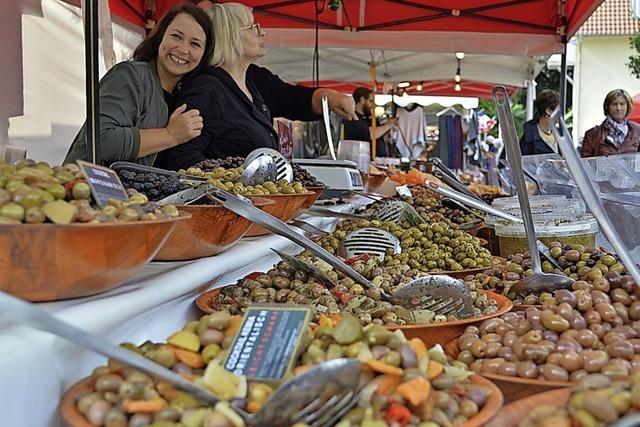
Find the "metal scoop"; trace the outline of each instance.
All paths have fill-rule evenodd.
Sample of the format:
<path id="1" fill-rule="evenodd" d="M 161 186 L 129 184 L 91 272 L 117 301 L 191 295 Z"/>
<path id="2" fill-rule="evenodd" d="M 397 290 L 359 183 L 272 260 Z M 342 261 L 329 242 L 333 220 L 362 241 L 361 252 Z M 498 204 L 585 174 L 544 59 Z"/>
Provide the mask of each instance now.
<path id="1" fill-rule="evenodd" d="M 238 408 L 233 409 L 249 426 L 289 426 L 299 422 L 305 423 L 316 427 L 333 425 L 351 408 L 356 404 L 363 385 L 361 368 L 362 363 L 355 359 L 335 359 L 315 366 L 304 373 L 285 383 L 275 391 L 256 414 L 250 414 Z M 56 318 L 35 305 L 0 292 L 0 317 L 57 335 L 80 346 L 91 350 L 175 385 L 205 403 L 213 406 L 222 401 L 205 388 L 146 358 L 131 351 L 107 342 L 102 338 L 88 333 Z"/>
<path id="2" fill-rule="evenodd" d="M 276 163 L 273 158 L 267 155 L 263 155 L 255 157 L 251 159 L 247 158 L 243 165 L 244 170 L 240 177 L 241 184 L 248 186 L 252 186 L 262 184 L 268 181 L 277 181 L 278 172 Z"/>
<path id="3" fill-rule="evenodd" d="M 340 218 L 355 220 L 370 219 L 375 219 L 383 221 L 396 221 L 406 220 L 414 225 L 426 222 L 409 203 L 399 200 L 384 200 L 375 204 L 373 208 L 368 210 L 361 214 L 355 214 L 332 211 L 332 210 L 313 207 L 304 212 L 313 216 Z"/>
<path id="4" fill-rule="evenodd" d="M 507 151 L 507 156 L 511 166 L 513 178 L 515 182 L 519 201 L 524 222 L 524 227 L 532 264 L 533 274 L 520 280 L 511 288 L 511 292 L 516 294 L 539 293 L 544 291 L 551 292 L 560 289 L 570 289 L 574 282 L 571 278 L 558 274 L 542 273 L 541 263 L 536 240 L 535 230 L 522 164 L 522 158 L 510 104 L 510 100 L 506 89 L 502 86 L 497 86 L 492 89 L 493 98 L 496 108 Z"/>
<path id="5" fill-rule="evenodd" d="M 412 300 L 413 304 L 420 307 L 417 313 L 413 312 L 417 322 L 420 322 L 421 316 L 420 311 L 429 311 L 439 315 L 450 316 L 455 316 L 458 318 L 463 318 L 470 317 L 473 313 L 473 299 L 468 287 L 461 281 L 449 276 L 441 275 L 434 275 L 432 276 L 426 276 L 412 280 L 411 282 L 396 289 L 393 294 L 394 297 Z"/>
<path id="6" fill-rule="evenodd" d="M 293 182 L 293 171 L 292 167 L 287 160 L 283 157 L 281 153 L 273 149 L 267 148 L 259 148 L 249 153 L 245 159 L 243 166 L 245 170 L 257 159 L 265 157 L 271 158 L 275 164 L 276 168 L 276 175 L 274 181 L 281 180 L 285 180 L 288 182 Z"/>
<path id="7" fill-rule="evenodd" d="M 340 244 L 340 254 L 347 259 L 365 254 L 377 257 L 380 261 L 384 260 L 386 255 L 389 250 L 394 254 L 401 253 L 401 247 L 399 239 L 395 236 L 387 231 L 376 228 L 361 228 L 347 234 Z"/>

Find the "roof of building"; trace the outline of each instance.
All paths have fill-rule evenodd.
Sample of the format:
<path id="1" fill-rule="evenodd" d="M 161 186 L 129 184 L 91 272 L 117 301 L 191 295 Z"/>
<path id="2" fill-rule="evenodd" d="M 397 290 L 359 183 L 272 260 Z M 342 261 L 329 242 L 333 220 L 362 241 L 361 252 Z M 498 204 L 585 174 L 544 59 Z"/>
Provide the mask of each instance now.
<path id="1" fill-rule="evenodd" d="M 632 35 L 640 32 L 640 20 L 634 17 L 632 9 L 633 3 L 640 3 L 640 2 L 632 0 L 605 0 L 588 19 L 578 31 L 578 35 L 598 36 L 615 35 Z"/>

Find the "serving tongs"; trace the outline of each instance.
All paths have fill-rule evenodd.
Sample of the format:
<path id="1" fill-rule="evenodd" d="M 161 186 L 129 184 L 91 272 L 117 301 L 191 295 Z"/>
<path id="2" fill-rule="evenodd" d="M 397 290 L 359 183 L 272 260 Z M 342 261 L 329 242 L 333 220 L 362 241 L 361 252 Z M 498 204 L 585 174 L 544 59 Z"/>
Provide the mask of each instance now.
<path id="1" fill-rule="evenodd" d="M 440 158 L 436 157 L 432 157 L 428 160 L 441 172 L 440 176 L 436 176 L 452 188 L 474 199 L 481 200 L 479 196 L 469 190 L 458 178 L 455 173 L 444 164 Z"/>
<path id="2" fill-rule="evenodd" d="M 391 199 L 379 201 L 368 212 L 360 214 L 344 213 L 322 208 L 312 207 L 304 213 L 314 216 L 349 219 L 353 220 L 372 219 L 383 221 L 391 221 L 395 222 L 405 220 L 414 225 L 426 222 L 410 204 L 401 200 Z"/>
<path id="3" fill-rule="evenodd" d="M 495 86 L 492 91 L 494 101 L 507 152 L 507 156 L 511 166 L 513 178 L 516 185 L 520 207 L 523 218 L 526 237 L 532 263 L 533 274 L 519 280 L 511 287 L 510 292 L 519 295 L 531 293 L 550 292 L 561 289 L 570 289 L 575 281 L 567 276 L 542 272 L 540 256 L 538 249 L 534 223 L 522 165 L 522 157 L 510 104 L 510 99 L 506 89 L 502 86 Z"/>
<path id="4" fill-rule="evenodd" d="M 213 188 L 208 193 L 209 198 L 218 202 L 226 208 L 275 233 L 299 245 L 330 265 L 336 270 L 341 272 L 347 277 L 362 285 L 366 289 L 378 289 L 382 300 L 402 306 L 410 310 L 425 310 L 424 306 L 439 310 L 435 314 L 444 314 L 454 312 L 464 316 L 472 312 L 470 306 L 465 304 L 461 309 L 454 310 L 449 306 L 457 301 L 443 301 L 441 290 L 436 287 L 430 288 L 431 279 L 423 278 L 415 279 L 390 295 L 379 289 L 363 276 L 345 263 L 308 238 L 290 229 L 285 223 L 255 207 L 250 201 L 244 200 L 224 190 Z M 468 301 L 463 292 L 469 292 L 464 284 L 458 281 L 458 288 L 460 292 L 457 297 Z"/>
<path id="5" fill-rule="evenodd" d="M 471 198 L 466 195 L 454 190 L 440 186 L 436 183 L 427 179 L 424 185 L 430 189 L 444 196 L 466 205 L 486 212 L 500 218 L 519 223 L 524 221 L 520 218 L 495 208 L 479 199 Z"/>
<path id="6" fill-rule="evenodd" d="M 349 410 L 357 403 L 366 378 L 361 368 L 363 364 L 355 359 L 336 359 L 319 364 L 284 383 L 268 398 L 257 413 L 251 414 L 239 408 L 232 408 L 249 426 L 265 426 L 284 427 L 299 423 L 305 423 L 313 427 L 332 426 Z M 0 291 L 0 317 L 57 335 L 84 348 L 89 349 L 172 384 L 195 397 L 203 403 L 214 406 L 224 401 L 196 382 L 192 382 L 165 367 L 122 347 L 109 343 L 102 338 L 88 333 L 66 322 L 60 320 L 34 305 Z"/>
<path id="7" fill-rule="evenodd" d="M 626 249 L 621 239 L 603 207 L 578 155 L 569 132 L 564 122 L 561 117 L 561 112 L 557 109 L 551 116 L 552 124 L 551 128 L 569 170 L 589 210 L 595 217 L 598 222 L 601 229 L 621 259 L 626 269 L 632 276 L 637 286 L 640 285 L 640 272 L 635 262 Z M 563 131 L 561 135 L 557 126 Z"/>

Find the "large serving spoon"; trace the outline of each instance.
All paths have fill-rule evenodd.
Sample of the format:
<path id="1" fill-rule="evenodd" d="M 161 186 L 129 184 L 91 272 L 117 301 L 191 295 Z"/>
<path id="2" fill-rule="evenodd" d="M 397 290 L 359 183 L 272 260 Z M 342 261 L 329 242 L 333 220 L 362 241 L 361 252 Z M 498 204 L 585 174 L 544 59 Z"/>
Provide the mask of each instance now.
<path id="1" fill-rule="evenodd" d="M 316 427 L 333 425 L 350 409 L 356 404 L 362 387 L 362 363 L 355 359 L 335 359 L 316 366 L 280 386 L 267 400 L 256 414 L 251 414 L 239 408 L 233 409 L 249 426 L 266 426 L 285 427 L 300 422 Z M 124 348 L 110 343 L 58 319 L 35 305 L 21 300 L 0 291 L 0 317 L 57 335 L 82 347 L 89 349 L 172 384 L 195 397 L 204 403 L 214 406 L 223 400 L 203 387 L 144 357 Z"/>
<path id="2" fill-rule="evenodd" d="M 570 289 L 575 281 L 569 277 L 557 274 L 542 272 L 540 256 L 536 241 L 535 228 L 522 166 L 522 158 L 511 108 L 509 96 L 504 86 L 495 86 L 492 91 L 494 101 L 507 152 L 507 156 L 513 172 L 513 178 L 515 182 L 524 223 L 524 227 L 532 265 L 533 274 L 517 281 L 511 289 L 513 293 L 518 294 L 550 292 L 560 289 Z"/>
<path id="3" fill-rule="evenodd" d="M 581 193 L 586 205 L 597 220 L 601 229 L 621 259 L 626 269 L 632 276 L 636 284 L 640 286 L 640 272 L 634 260 L 630 255 L 603 207 L 578 155 L 565 123 L 561 118 L 559 110 L 557 110 L 551 115 L 552 124 L 551 129 L 565 159 L 568 168 Z M 560 135 L 559 131 L 556 127 L 556 123 L 560 126 L 564 135 Z"/>
<path id="4" fill-rule="evenodd" d="M 274 163 L 276 168 L 275 179 L 269 179 L 274 181 L 283 180 L 289 182 L 293 182 L 293 171 L 292 167 L 282 154 L 276 150 L 268 148 L 260 148 L 254 150 L 248 154 L 243 165 L 245 171 L 249 168 L 252 163 L 262 158 L 270 158 Z"/>

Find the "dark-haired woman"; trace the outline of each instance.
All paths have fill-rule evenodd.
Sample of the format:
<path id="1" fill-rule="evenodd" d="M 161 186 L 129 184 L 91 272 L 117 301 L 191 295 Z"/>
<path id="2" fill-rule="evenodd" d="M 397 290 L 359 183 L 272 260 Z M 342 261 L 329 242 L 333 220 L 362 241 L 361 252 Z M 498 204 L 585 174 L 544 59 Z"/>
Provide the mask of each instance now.
<path id="1" fill-rule="evenodd" d="M 581 157 L 590 157 L 633 153 L 638 152 L 640 144 L 640 126 L 626 119 L 631 112 L 633 107 L 633 101 L 630 95 L 625 91 L 621 89 L 617 89 L 609 92 L 606 96 L 603 103 L 603 111 L 606 119 L 599 125 L 592 128 L 585 133 L 580 151 Z"/>
<path id="2" fill-rule="evenodd" d="M 158 152 L 186 142 L 199 135 L 204 124 L 198 110 L 186 110 L 186 105 L 180 105 L 170 116 L 167 105 L 171 103 L 171 97 L 178 83 L 199 71 L 202 66 L 208 62 L 213 50 L 211 22 L 206 13 L 194 5 L 180 5 L 171 9 L 160 21 L 154 30 L 138 47 L 134 53 L 133 60 L 116 64 L 100 81 L 100 141 L 96 149 L 97 164 L 108 165 L 116 161 L 130 161 L 148 165 L 152 165 Z M 85 149 L 86 123 L 72 143 L 64 162 L 72 162 L 79 159 L 91 161 Z"/>
<path id="3" fill-rule="evenodd" d="M 539 93 L 534 102 L 534 106 L 537 117 L 532 120 L 526 122 L 523 129 L 524 133 L 520 140 L 520 147 L 522 155 L 528 155 L 558 153 L 558 148 L 553 136 L 551 129 L 551 115 L 557 107 L 559 103 L 559 97 L 558 93 L 552 90 L 546 89 Z"/>

